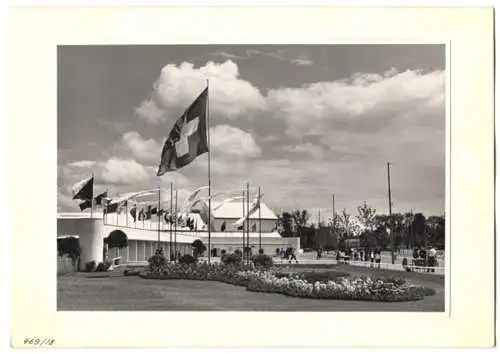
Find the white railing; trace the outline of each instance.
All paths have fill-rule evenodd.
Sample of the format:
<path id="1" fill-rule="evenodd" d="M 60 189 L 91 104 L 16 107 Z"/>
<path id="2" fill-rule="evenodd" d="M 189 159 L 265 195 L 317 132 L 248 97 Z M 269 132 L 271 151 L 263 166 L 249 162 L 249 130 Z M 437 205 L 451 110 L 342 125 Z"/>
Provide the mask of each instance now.
<path id="1" fill-rule="evenodd" d="M 402 271 L 406 271 L 406 267 L 412 271 L 425 271 L 429 270 L 430 273 L 439 274 L 444 274 L 446 267 L 431 267 L 417 266 L 409 264 L 405 267 L 400 263 L 393 264 L 391 263 L 380 263 L 360 261 L 351 260 L 347 261 L 338 261 L 335 259 L 304 259 L 299 257 L 297 261 L 284 258 L 275 257 L 273 260 L 275 264 L 292 264 L 296 263 L 309 265 L 332 264 L 344 264 L 359 267 L 363 267 L 377 269 L 382 269 Z"/>

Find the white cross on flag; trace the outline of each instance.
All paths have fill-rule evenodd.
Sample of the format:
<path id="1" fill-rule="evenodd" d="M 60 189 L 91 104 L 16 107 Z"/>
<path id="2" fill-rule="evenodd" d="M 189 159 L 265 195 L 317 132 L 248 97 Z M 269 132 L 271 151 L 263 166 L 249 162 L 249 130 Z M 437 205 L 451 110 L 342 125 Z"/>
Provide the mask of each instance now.
<path id="1" fill-rule="evenodd" d="M 187 165 L 193 161 L 198 156 L 208 151 L 206 117 L 206 109 L 208 94 L 208 86 L 176 122 L 167 139 L 163 147 L 160 165 L 158 169 L 157 176 L 161 176 L 167 172 L 174 171 Z"/>

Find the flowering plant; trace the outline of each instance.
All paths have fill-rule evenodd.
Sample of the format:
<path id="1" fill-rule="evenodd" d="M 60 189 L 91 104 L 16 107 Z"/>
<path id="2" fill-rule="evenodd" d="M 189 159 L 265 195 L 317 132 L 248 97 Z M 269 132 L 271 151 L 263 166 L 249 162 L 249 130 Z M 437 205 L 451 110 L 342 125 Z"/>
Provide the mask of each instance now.
<path id="1" fill-rule="evenodd" d="M 316 281 L 312 282 L 299 274 L 288 273 L 280 274 L 274 269 L 256 268 L 253 264 L 247 265 L 242 263 L 234 264 L 209 264 L 205 262 L 187 264 L 165 263 L 159 266 L 150 267 L 148 272 L 140 274 L 140 277 L 162 279 L 184 279 L 206 281 L 217 281 L 246 287 L 248 291 L 275 293 L 297 297 L 348 300 L 383 301 L 388 302 L 421 300 L 425 296 L 433 294 L 431 289 L 413 286 L 407 279 L 386 277 L 373 278 L 368 276 L 354 277 L 347 276 L 325 281 Z"/>

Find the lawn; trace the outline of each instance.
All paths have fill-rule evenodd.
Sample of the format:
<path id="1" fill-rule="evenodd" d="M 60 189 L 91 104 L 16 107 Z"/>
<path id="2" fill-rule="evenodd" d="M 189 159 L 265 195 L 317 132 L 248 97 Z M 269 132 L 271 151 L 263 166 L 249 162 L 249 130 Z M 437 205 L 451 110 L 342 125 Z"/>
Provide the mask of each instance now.
<path id="1" fill-rule="evenodd" d="M 295 298 L 277 294 L 248 292 L 242 287 L 217 282 L 186 280 L 161 280 L 143 279 L 135 276 L 127 277 L 122 275 L 123 270 L 104 273 L 80 273 L 57 276 L 57 305 L 59 311 L 76 310 L 86 311 L 90 310 L 107 311 L 111 310 L 128 311 L 288 311 L 413 311 L 440 312 L 444 311 L 444 276 L 435 275 L 364 269 L 347 266 L 336 266 L 336 270 L 354 275 L 361 274 L 370 274 L 397 275 L 411 278 L 413 283 L 435 288 L 436 295 L 426 297 L 420 301 L 389 303 L 340 300 L 310 299 Z"/>

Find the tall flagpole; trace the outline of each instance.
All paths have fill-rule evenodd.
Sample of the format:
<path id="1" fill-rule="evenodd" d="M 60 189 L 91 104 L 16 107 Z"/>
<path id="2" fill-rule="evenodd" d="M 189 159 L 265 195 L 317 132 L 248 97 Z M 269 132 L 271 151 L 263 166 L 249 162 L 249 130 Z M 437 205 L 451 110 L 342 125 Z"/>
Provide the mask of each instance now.
<path id="1" fill-rule="evenodd" d="M 92 184 L 91 201 L 91 205 L 90 218 L 93 219 L 93 215 L 94 199 L 94 173 L 92 173 Z"/>
<path id="2" fill-rule="evenodd" d="M 260 185 L 258 189 L 259 207 L 259 252 L 262 247 L 261 238 L 262 235 L 261 230 L 261 202 L 260 198 L 261 194 L 261 190 Z"/>
<path id="3" fill-rule="evenodd" d="M 332 194 L 332 230 L 333 236 L 337 242 L 336 235 L 336 222 L 335 205 L 335 194 Z"/>
<path id="4" fill-rule="evenodd" d="M 247 227 L 247 231 L 246 229 L 247 235 L 247 239 L 246 243 L 247 249 L 247 264 L 249 260 L 250 245 L 249 238 L 250 223 L 250 219 L 249 210 L 250 212 L 249 206 L 250 208 L 249 201 L 249 182 L 247 182 L 246 189 L 247 201 L 246 199 L 247 207 L 247 221 L 246 219 Z"/>
<path id="5" fill-rule="evenodd" d="M 172 231 L 173 231 L 172 227 L 172 223 L 173 219 L 172 220 L 173 214 L 173 184 L 171 181 L 170 188 L 170 214 L 171 218 L 170 223 L 170 233 L 169 252 L 169 259 L 171 262 L 172 258 Z"/>
<path id="6" fill-rule="evenodd" d="M 136 199 L 134 205 L 135 210 L 134 225 L 135 230 L 137 227 L 138 209 L 138 204 Z"/>
<path id="7" fill-rule="evenodd" d="M 160 213 L 161 195 L 161 186 L 159 183 L 158 192 L 158 205 L 157 207 L 158 223 L 157 229 L 158 235 L 157 234 L 158 240 L 158 246 L 157 248 L 159 251 L 160 247 L 160 229 L 161 217 Z"/>
<path id="8" fill-rule="evenodd" d="M 176 215 L 174 233 L 174 260 L 178 261 L 177 260 L 177 229 L 178 221 L 177 217 L 178 213 L 178 191 L 176 187 L 175 196 L 175 209 Z"/>
<path id="9" fill-rule="evenodd" d="M 209 116 L 210 116 L 209 104 L 210 100 L 209 89 L 209 81 L 207 78 L 207 97 L 206 112 L 207 128 L 206 126 L 207 134 L 208 156 L 208 216 L 208 262 L 210 265 L 211 259 L 211 211 L 212 213 L 211 204 L 211 157 L 210 134 L 210 120 Z"/>
<path id="10" fill-rule="evenodd" d="M 387 162 L 387 172 L 388 192 L 389 213 L 389 228 L 390 232 L 391 252 L 391 258 L 392 264 L 395 264 L 394 234 L 392 224 L 392 205 L 391 196 L 390 175 L 390 162 Z"/>
<path id="11" fill-rule="evenodd" d="M 242 226 L 242 251 L 244 251 L 245 247 L 245 221 L 243 221 Z M 243 218 L 245 217 L 245 192 L 243 189 L 242 196 L 243 196 L 242 200 L 242 204 Z M 243 254 L 242 254 L 243 256 L 245 255 Z"/>
<path id="12" fill-rule="evenodd" d="M 126 227 L 128 227 L 128 204 L 129 200 L 126 200 L 125 203 L 125 215 L 126 223 Z"/>

